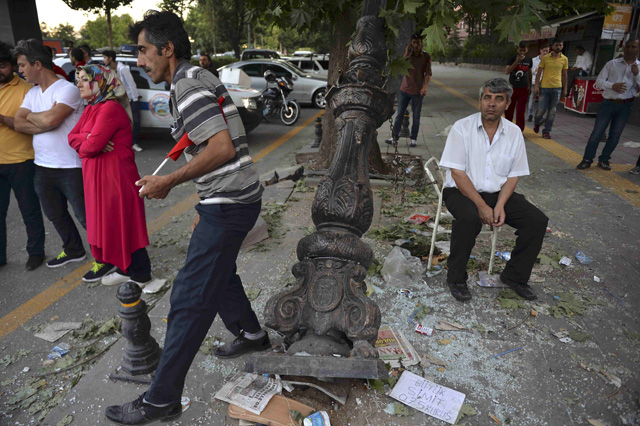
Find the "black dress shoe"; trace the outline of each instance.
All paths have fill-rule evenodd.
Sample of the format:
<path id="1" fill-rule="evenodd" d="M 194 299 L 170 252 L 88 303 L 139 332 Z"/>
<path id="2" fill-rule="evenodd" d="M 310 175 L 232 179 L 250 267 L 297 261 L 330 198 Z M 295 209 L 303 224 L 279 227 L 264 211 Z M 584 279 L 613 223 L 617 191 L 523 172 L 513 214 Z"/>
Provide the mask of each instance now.
<path id="1" fill-rule="evenodd" d="M 34 270 L 40 266 L 44 263 L 44 255 L 30 255 L 25 265 L 26 270 L 30 271 Z"/>
<path id="2" fill-rule="evenodd" d="M 124 425 L 144 425 L 158 420 L 163 421 L 168 421 L 178 418 L 182 412 L 181 400 L 164 407 L 157 407 L 143 401 L 144 397 L 146 393 L 144 393 L 135 400 L 122 405 L 110 406 L 106 408 L 105 413 L 106 417 L 111 421 L 117 424 Z"/>
<path id="3" fill-rule="evenodd" d="M 589 168 L 591 166 L 591 162 L 590 162 L 586 160 L 582 160 L 576 167 L 577 169 L 582 170 Z"/>
<path id="4" fill-rule="evenodd" d="M 222 346 L 215 349 L 214 354 L 217 357 L 222 359 L 233 358 L 240 356 L 246 353 L 253 352 L 264 351 L 270 349 L 271 345 L 268 334 L 265 331 L 265 336 L 256 340 L 251 340 L 244 337 L 244 331 L 239 336 L 235 338 L 233 342 Z"/>
<path id="5" fill-rule="evenodd" d="M 611 170 L 611 167 L 609 161 L 598 161 L 598 167 L 602 168 L 604 170 Z"/>
<path id="6" fill-rule="evenodd" d="M 537 299 L 537 297 L 529 285 L 515 282 L 511 280 L 500 275 L 500 280 L 504 283 L 508 285 L 513 291 L 521 297 L 527 300 L 532 301 Z"/>
<path id="7" fill-rule="evenodd" d="M 451 283 L 447 282 L 447 284 L 451 293 L 454 298 L 462 302 L 465 302 L 471 300 L 472 296 L 465 282 L 459 283 Z"/>

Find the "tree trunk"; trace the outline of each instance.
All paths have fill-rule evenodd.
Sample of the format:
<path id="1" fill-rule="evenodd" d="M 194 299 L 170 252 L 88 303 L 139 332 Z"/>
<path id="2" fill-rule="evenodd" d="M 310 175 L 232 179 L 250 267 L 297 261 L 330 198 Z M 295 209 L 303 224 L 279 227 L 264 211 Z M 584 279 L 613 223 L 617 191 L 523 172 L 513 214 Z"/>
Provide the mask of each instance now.
<path id="1" fill-rule="evenodd" d="M 111 11 L 109 7 L 107 7 L 105 11 L 106 12 L 107 24 L 108 36 L 109 48 L 110 50 L 114 50 L 113 41 L 112 30 L 111 15 Z"/>
<path id="2" fill-rule="evenodd" d="M 348 52 L 349 48 L 348 45 L 355 30 L 357 19 L 357 10 L 350 10 L 345 12 L 336 20 L 330 53 L 331 60 L 329 65 L 327 82 L 329 87 L 336 85 L 341 74 L 347 70 L 349 66 Z M 335 126 L 335 120 L 331 110 L 326 108 L 323 115 L 322 120 L 323 135 L 317 160 L 317 166 L 323 169 L 328 169 L 334 157 L 337 147 L 337 132 Z M 382 160 L 379 146 L 375 142 L 371 148 L 369 156 L 369 162 L 370 170 L 378 173 L 385 174 L 389 172 Z"/>

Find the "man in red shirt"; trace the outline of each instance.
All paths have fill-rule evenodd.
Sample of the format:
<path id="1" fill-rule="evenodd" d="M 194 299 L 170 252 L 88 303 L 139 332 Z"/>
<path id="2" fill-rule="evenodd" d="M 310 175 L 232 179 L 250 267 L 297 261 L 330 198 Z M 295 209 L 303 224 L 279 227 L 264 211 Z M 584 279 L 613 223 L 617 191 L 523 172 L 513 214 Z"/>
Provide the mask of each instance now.
<path id="1" fill-rule="evenodd" d="M 394 120 L 392 137 L 384 142 L 390 144 L 398 140 L 404 114 L 409 103 L 411 101 L 412 117 L 412 123 L 410 141 L 410 146 L 414 148 L 417 144 L 417 139 L 420 122 L 420 116 L 423 99 L 427 92 L 428 85 L 432 74 L 431 67 L 431 59 L 430 55 L 422 50 L 423 42 L 420 33 L 416 33 L 412 35 L 410 44 L 408 44 L 405 50 L 404 56 L 411 64 L 413 68 L 409 70 L 409 74 L 403 77 L 402 83 L 398 95 L 398 102 L 395 121 Z"/>

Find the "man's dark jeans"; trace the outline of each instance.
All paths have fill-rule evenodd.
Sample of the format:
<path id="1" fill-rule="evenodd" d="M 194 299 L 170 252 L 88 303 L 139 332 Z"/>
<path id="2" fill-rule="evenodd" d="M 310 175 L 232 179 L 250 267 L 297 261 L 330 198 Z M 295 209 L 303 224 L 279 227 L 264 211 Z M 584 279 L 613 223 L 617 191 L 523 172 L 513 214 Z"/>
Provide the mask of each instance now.
<path id="1" fill-rule="evenodd" d="M 180 400 L 188 370 L 214 319 L 219 314 L 227 329 L 237 336 L 243 330 L 253 334 L 261 330 L 261 326 L 244 291 L 240 277 L 236 274 L 236 261 L 242 242 L 255 223 L 260 212 L 261 202 L 250 204 L 217 204 L 196 206 L 200 219 L 191 237 L 186 262 L 175 278 L 170 299 L 171 305 L 162 357 L 155 373 L 152 385 L 146 394 L 147 401 L 157 404 L 167 404 Z"/>
<path id="2" fill-rule="evenodd" d="M 10 193 L 13 189 L 27 232 L 27 252 L 29 256 L 44 256 L 45 233 L 40 203 L 34 188 L 35 165 L 32 159 L 21 163 L 11 164 L 0 164 L 0 265 L 7 262 L 6 250 L 7 244 L 6 218 L 10 201 Z"/>
<path id="3" fill-rule="evenodd" d="M 505 204 L 506 224 L 517 229 L 516 234 L 516 244 L 502 274 L 506 278 L 514 282 L 524 284 L 528 282 L 534 264 L 539 253 L 545 236 L 548 219 L 542 212 L 526 200 L 523 195 L 514 192 Z M 480 219 L 476 205 L 456 188 L 445 188 L 443 194 L 443 199 L 447 208 L 455 218 L 452 224 L 451 247 L 451 252 L 447 261 L 448 271 L 447 282 L 454 283 L 466 282 L 467 277 L 466 266 L 475 243 L 476 238 L 482 228 L 482 223 Z M 479 193 L 489 207 L 494 208 L 497 202 L 499 193 Z"/>
<path id="4" fill-rule="evenodd" d="M 612 153 L 615 149 L 618 143 L 625 126 L 630 116 L 634 102 L 621 103 L 617 103 L 604 98 L 598 110 L 595 124 L 584 152 L 583 159 L 587 161 L 592 162 L 596 154 L 598 146 L 607 128 L 610 123 L 608 138 L 600 156 L 598 161 L 609 161 Z"/>
<path id="5" fill-rule="evenodd" d="M 535 119 L 535 125 L 540 126 L 544 123 L 544 132 L 550 132 L 552 129 L 556 114 L 557 105 L 560 99 L 562 88 L 540 88 L 539 91 L 538 104 Z M 546 121 L 545 118 L 545 113 L 546 115 Z"/>
<path id="6" fill-rule="evenodd" d="M 41 205 L 45 215 L 54 226 L 62 240 L 65 253 L 70 256 L 82 256 L 85 252 L 82 239 L 74 222 L 68 211 L 67 202 L 72 206 L 76 220 L 86 229 L 86 222 L 82 170 L 82 168 L 55 169 L 36 166 L 34 184 L 36 192 L 39 196 Z"/>
<path id="7" fill-rule="evenodd" d="M 411 103 L 412 112 L 411 110 L 412 121 L 411 134 L 410 138 L 416 140 L 418 135 L 419 130 L 421 109 L 424 96 L 418 95 L 411 95 L 399 90 L 398 95 L 398 102 L 395 120 L 393 126 L 393 138 L 397 141 L 401 129 L 403 118 L 409 102 Z"/>
<path id="8" fill-rule="evenodd" d="M 140 118 L 139 101 L 130 101 L 130 105 L 131 109 L 133 122 L 132 135 L 132 144 L 137 144 L 138 142 L 140 130 Z"/>

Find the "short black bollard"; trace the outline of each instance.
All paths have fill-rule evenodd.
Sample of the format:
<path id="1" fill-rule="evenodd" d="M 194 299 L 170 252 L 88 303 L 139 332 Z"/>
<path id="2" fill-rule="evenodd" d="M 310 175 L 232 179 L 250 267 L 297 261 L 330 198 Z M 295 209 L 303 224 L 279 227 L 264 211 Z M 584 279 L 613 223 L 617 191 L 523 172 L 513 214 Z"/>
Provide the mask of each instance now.
<path id="1" fill-rule="evenodd" d="M 117 297 L 121 303 L 118 312 L 123 321 L 121 326 L 122 334 L 127 340 L 125 351 L 121 365 L 121 370 L 132 376 L 148 374 L 154 371 L 157 367 L 160 359 L 161 351 L 158 344 L 150 334 L 150 320 L 146 312 L 147 305 L 141 298 L 142 290 L 135 282 L 127 281 L 120 286 L 117 293 Z"/>
<path id="2" fill-rule="evenodd" d="M 401 130 L 399 136 L 399 137 L 403 137 L 406 138 L 410 137 L 409 124 L 409 112 L 405 111 L 403 118 Z"/>
<path id="3" fill-rule="evenodd" d="M 311 148 L 319 148 L 321 143 L 322 137 L 322 121 L 321 117 L 317 117 L 315 120 L 315 139 L 312 145 L 311 144 Z"/>

